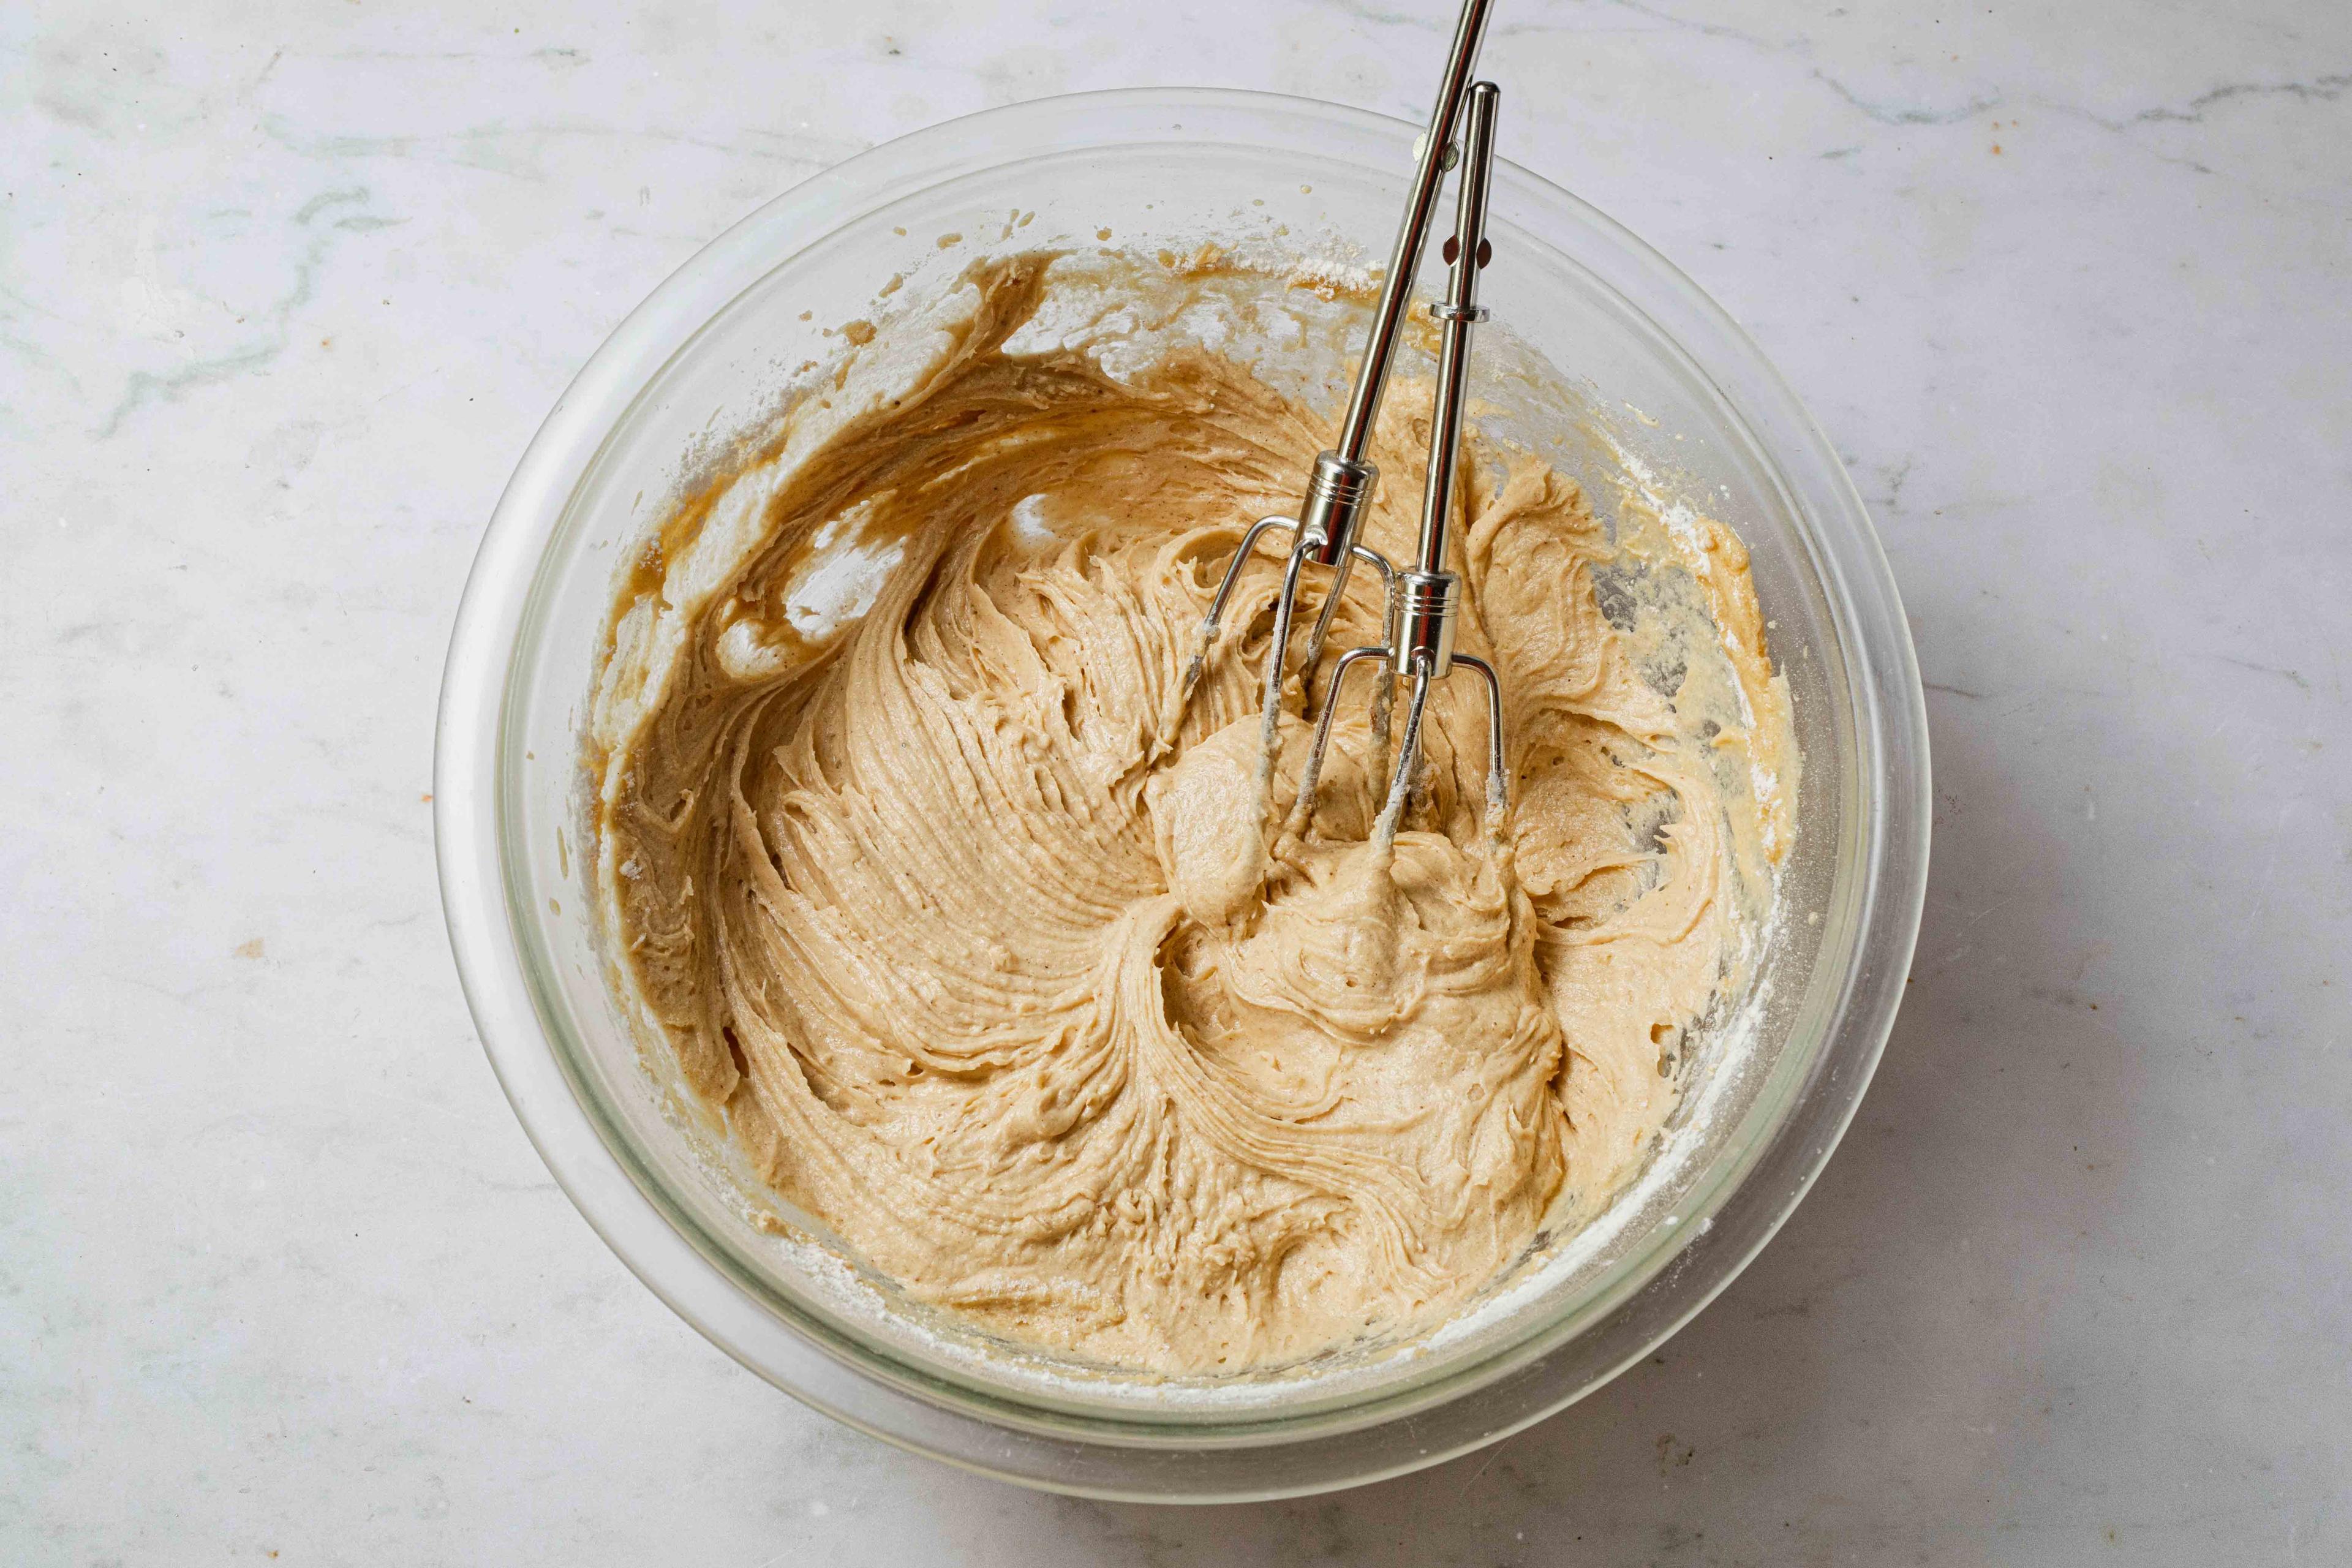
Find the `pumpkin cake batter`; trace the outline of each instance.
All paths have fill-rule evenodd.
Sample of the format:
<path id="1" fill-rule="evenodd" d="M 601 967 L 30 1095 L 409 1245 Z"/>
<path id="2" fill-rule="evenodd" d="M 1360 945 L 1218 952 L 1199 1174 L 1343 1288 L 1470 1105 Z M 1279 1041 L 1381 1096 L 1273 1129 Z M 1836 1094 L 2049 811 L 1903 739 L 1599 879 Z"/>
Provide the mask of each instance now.
<path id="1" fill-rule="evenodd" d="M 1366 842 L 1377 805 L 1363 683 L 1353 684 L 1307 831 L 1284 832 L 1307 729 L 1294 715 L 1265 785 L 1257 701 L 1278 560 L 1261 558 L 1190 701 L 1181 682 L 1210 590 L 1248 521 L 1291 510 L 1328 420 L 1226 353 L 1139 329 L 1222 300 L 1276 339 L 1335 290 L 1206 261 L 1033 255 L 976 262 L 938 301 L 870 328 L 765 444 L 677 509 L 625 581 L 598 680 L 589 746 L 606 929 L 693 1088 L 722 1113 L 762 1178 L 909 1293 L 1013 1339 L 1120 1368 L 1187 1374 L 1264 1366 L 1442 1321 L 1523 1253 L 1541 1226 L 1589 1217 L 1635 1171 L 1687 1080 L 1685 1034 L 1737 1002 L 1750 973 L 1794 800 L 1795 754 L 1740 544 L 1721 525 L 1622 497 L 1613 525 L 1542 460 L 1468 436 L 1458 562 L 1467 596 L 1461 645 L 1495 663 L 1506 688 L 1515 807 L 1499 837 L 1484 824 L 1486 720 L 1475 683 L 1440 683 L 1426 724 L 1426 798 L 1389 850 Z M 1428 433 L 1428 387 L 1405 380 L 1392 392 L 1374 453 L 1385 483 L 1366 538 L 1398 559 L 1409 553 Z M 1377 640 L 1374 588 L 1359 573 L 1331 647 Z"/>

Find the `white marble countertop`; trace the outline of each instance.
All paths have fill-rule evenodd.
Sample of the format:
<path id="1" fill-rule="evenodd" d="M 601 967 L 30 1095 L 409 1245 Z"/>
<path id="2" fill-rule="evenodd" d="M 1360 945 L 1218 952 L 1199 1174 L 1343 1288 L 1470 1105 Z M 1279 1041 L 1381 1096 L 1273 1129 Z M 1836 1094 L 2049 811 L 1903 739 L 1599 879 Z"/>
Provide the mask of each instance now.
<path id="1" fill-rule="evenodd" d="M 1286 89 L 1417 117 L 1433 73 L 1442 4 L 640 3 L 138 5 L 22 0 L 0 9 L 0 1553 L 11 1562 L 1114 1563 L 2341 1563 L 2352 1559 L 2352 787 L 2346 781 L 2352 482 L 2352 9 L 2325 0 L 2043 7 L 1724 0 L 1504 0 L 1488 66 L 1512 95 L 1505 153 L 1593 199 L 1689 270 L 1755 332 L 1841 443 L 1885 536 L 1929 679 L 1938 798 L 1933 878 L 1910 999 L 1862 1116 L 1811 1199 L 1741 1281 L 1648 1364 L 1504 1446 L 1395 1483 L 1289 1504 L 1186 1511 L 1064 1501 L 961 1475 L 841 1429 L 739 1371 L 632 1279 L 557 1193 L 509 1115 L 474 1039 L 442 933 L 429 850 L 430 727 L 446 634 L 480 527 L 523 444 L 584 356 L 673 266 L 765 196 L 873 142 L 976 108 L 1071 89 L 1178 81 Z"/>

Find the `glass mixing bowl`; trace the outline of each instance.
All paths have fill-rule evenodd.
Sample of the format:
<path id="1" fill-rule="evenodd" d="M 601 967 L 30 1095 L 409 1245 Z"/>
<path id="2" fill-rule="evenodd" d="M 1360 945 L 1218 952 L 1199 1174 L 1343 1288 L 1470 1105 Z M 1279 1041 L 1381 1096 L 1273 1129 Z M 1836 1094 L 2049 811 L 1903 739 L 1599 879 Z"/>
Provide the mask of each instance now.
<path id="1" fill-rule="evenodd" d="M 871 313 L 884 279 L 936 278 L 982 249 L 1098 243 L 1188 251 L 1207 237 L 1314 247 L 1342 236 L 1385 251 L 1419 128 L 1321 102 L 1227 91 L 1150 89 L 1064 97 L 972 116 L 877 147 L 773 201 L 700 252 L 635 311 L 587 364 L 530 445 L 488 526 L 455 626 L 437 731 L 435 827 L 446 916 L 466 992 L 490 1059 L 527 1132 L 585 1218 L 654 1291 L 744 1365 L 821 1410 L 890 1441 L 1009 1479 L 1093 1496 L 1204 1500 L 1294 1495 L 1405 1471 L 1507 1435 L 1588 1392 L 1654 1347 L 1719 1292 L 1793 1210 L 1850 1120 L 1888 1034 L 1911 953 L 1924 890 L 1930 801 L 1923 695 L 1896 591 L 1858 497 L 1829 442 L 1750 340 L 1685 277 L 1607 217 L 1517 166 L 1497 165 L 1486 301 L 1513 335 L 1577 380 L 1627 454 L 1706 502 L 1746 541 L 1804 754 L 1799 824 L 1756 1001 L 1650 1172 L 1595 1225 L 1507 1278 L 1473 1313 L 1400 1352 L 1212 1384 L 1076 1375 L 1042 1357 L 993 1353 L 857 1281 L 853 1267 L 781 1224 L 606 980 L 583 823 L 582 722 L 621 556 L 730 437 L 772 418 L 793 369 L 839 346 L 824 329 Z"/>

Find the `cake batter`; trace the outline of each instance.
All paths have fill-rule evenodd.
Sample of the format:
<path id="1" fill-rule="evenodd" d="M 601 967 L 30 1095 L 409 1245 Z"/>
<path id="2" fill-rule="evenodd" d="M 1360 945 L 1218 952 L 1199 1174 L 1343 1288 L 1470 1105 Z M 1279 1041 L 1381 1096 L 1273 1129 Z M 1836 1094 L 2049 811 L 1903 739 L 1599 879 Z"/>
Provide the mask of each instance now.
<path id="1" fill-rule="evenodd" d="M 1209 592 L 1246 522 L 1290 509 L 1328 421 L 1222 353 L 1171 342 L 1139 352 L 1119 296 L 1192 287 L 1163 260 L 1026 256 L 977 262 L 941 300 L 867 331 L 773 437 L 676 511 L 622 587 L 589 738 L 607 929 L 695 1089 L 722 1112 L 764 1180 L 908 1291 L 1019 1341 L 1123 1368 L 1186 1374 L 1258 1367 L 1441 1321 L 1520 1256 L 1540 1226 L 1589 1215 L 1635 1170 L 1685 1084 L 1684 1035 L 1743 990 L 1794 804 L 1795 753 L 1740 543 L 1721 525 L 1623 508 L 1612 531 L 1573 482 L 1536 458 L 1468 437 L 1460 551 L 1467 600 L 1461 645 L 1496 665 L 1506 690 L 1515 808 L 1500 839 L 1484 829 L 1486 720 L 1477 690 L 1441 682 L 1426 725 L 1427 798 L 1389 852 L 1372 845 L 1365 714 L 1344 712 L 1308 830 L 1283 832 L 1307 731 L 1295 711 L 1265 791 L 1257 703 L 1276 561 L 1256 569 L 1189 703 L 1181 679 Z M 1392 392 L 1374 453 L 1386 484 L 1367 542 L 1405 554 L 1428 442 L 1428 389 L 1405 381 Z M 1378 640 L 1378 604 L 1360 574 L 1331 647 Z M 1104 302 L 1043 333 L 1034 323 L 1057 289 Z M 1241 278 L 1278 311 L 1288 279 Z"/>

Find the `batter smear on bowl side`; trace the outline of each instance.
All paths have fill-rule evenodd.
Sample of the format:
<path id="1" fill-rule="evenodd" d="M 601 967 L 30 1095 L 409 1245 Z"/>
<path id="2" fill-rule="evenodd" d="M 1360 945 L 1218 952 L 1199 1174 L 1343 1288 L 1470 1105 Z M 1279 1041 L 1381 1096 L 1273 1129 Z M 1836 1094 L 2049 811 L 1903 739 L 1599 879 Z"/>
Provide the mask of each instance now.
<path id="1" fill-rule="evenodd" d="M 1198 690 L 1181 684 L 1210 592 L 1246 523 L 1291 508 L 1330 418 L 1184 328 L 1223 311 L 1278 340 L 1282 311 L 1348 309 L 1276 273 L 1093 254 L 991 258 L 861 340 L 763 443 L 678 507 L 621 585 L 588 734 L 604 923 L 621 970 L 766 1182 L 909 1293 L 1013 1339 L 1123 1368 L 1177 1374 L 1246 1369 L 1442 1321 L 1521 1254 L 1540 1226 L 1589 1219 L 1636 1169 L 1688 1081 L 1685 1035 L 1737 1001 L 1751 977 L 1795 804 L 1797 755 L 1740 543 L 1714 521 L 1621 502 L 1612 523 L 1542 459 L 1471 434 L 1453 566 L 1466 581 L 1462 647 L 1496 665 L 1505 689 L 1513 808 L 1500 841 L 1485 831 L 1485 699 L 1462 681 L 1438 687 L 1425 730 L 1426 795 L 1389 851 L 1367 840 L 1380 801 L 1362 703 L 1342 716 L 1308 831 L 1284 831 L 1307 731 L 1292 710 L 1269 784 L 1261 783 L 1259 693 L 1278 558 L 1254 564 Z M 1391 393 L 1373 450 L 1384 482 L 1366 542 L 1409 554 L 1428 437 L 1429 388 L 1407 379 Z M 1331 647 L 1379 640 L 1379 602 L 1351 590 Z"/>

